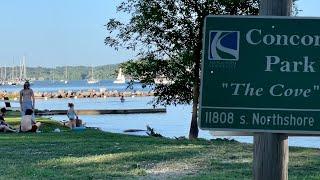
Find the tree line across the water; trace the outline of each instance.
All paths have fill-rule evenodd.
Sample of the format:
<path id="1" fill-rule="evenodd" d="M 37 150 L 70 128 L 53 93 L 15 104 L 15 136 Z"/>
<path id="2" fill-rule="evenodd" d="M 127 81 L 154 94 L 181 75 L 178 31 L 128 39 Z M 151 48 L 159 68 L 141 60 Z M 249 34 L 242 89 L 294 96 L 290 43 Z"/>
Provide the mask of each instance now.
<path id="1" fill-rule="evenodd" d="M 112 79 L 116 78 L 119 65 L 120 64 L 113 64 L 109 65 L 105 65 L 92 67 L 90 66 L 60 66 L 52 68 L 46 67 L 27 67 L 27 77 L 28 79 L 39 80 L 80 80 L 89 79 L 92 75 L 91 75 L 93 70 L 93 77 L 95 79 Z M 7 71 L 6 75 L 8 78 L 12 77 L 12 74 L 16 74 L 20 73 L 18 72 L 13 73 L 12 68 L 7 68 L 6 73 Z"/>

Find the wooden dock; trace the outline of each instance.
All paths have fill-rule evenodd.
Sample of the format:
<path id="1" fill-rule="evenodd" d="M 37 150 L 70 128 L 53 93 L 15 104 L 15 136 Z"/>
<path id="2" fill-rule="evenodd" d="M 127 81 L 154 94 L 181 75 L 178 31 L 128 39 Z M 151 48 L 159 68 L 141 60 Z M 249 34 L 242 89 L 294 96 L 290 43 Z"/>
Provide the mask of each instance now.
<path id="1" fill-rule="evenodd" d="M 157 108 L 153 109 L 117 109 L 99 110 L 76 110 L 76 113 L 79 115 L 94 115 L 113 114 L 135 114 L 154 113 L 166 113 L 166 108 Z M 35 114 L 40 116 L 53 115 L 65 115 L 67 114 L 67 110 L 37 110 L 35 113 Z"/>

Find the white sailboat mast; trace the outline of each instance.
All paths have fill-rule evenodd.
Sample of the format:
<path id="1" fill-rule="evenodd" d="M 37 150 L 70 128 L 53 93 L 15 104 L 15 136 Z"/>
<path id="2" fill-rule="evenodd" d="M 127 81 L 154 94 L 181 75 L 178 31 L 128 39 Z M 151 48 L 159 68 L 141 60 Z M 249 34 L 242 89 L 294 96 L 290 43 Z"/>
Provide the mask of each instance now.
<path id="1" fill-rule="evenodd" d="M 66 65 L 65 72 L 65 80 L 68 80 L 68 67 Z"/>
<path id="2" fill-rule="evenodd" d="M 7 77 L 6 66 L 4 66 L 4 80 L 7 80 Z"/>
<path id="3" fill-rule="evenodd" d="M 11 79 L 14 80 L 15 78 L 15 73 L 14 60 L 14 56 L 13 59 L 13 63 L 11 75 Z"/>
<path id="4" fill-rule="evenodd" d="M 94 78 L 94 74 L 93 67 L 92 65 L 91 72 L 92 70 L 91 77 L 93 81 Z"/>
<path id="5" fill-rule="evenodd" d="M 27 75 L 26 64 L 26 58 L 27 57 L 23 56 L 22 69 L 23 74 L 22 72 L 23 76 L 22 74 L 23 77 L 22 77 L 25 81 L 27 79 Z"/>

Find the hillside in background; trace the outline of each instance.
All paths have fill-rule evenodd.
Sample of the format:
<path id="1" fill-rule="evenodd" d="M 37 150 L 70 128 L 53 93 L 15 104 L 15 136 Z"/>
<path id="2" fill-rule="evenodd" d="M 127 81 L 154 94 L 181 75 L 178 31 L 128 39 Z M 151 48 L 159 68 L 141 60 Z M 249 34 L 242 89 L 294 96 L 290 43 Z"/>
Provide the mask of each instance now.
<path id="1" fill-rule="evenodd" d="M 27 77 L 28 79 L 37 80 L 82 80 L 87 79 L 91 77 L 91 73 L 92 67 L 88 66 L 60 66 L 58 67 L 53 68 L 39 67 L 27 67 Z M 119 64 L 114 64 L 110 65 L 106 65 L 93 67 L 94 77 L 96 79 L 102 80 L 105 79 L 115 79 L 117 75 L 116 72 L 118 69 Z M 18 76 L 19 72 L 18 67 L 12 68 L 13 67 L 10 67 L 6 68 L 6 76 L 10 78 L 12 77 L 12 73 L 16 78 Z M 67 75 L 66 77 L 66 73 L 67 71 Z"/>

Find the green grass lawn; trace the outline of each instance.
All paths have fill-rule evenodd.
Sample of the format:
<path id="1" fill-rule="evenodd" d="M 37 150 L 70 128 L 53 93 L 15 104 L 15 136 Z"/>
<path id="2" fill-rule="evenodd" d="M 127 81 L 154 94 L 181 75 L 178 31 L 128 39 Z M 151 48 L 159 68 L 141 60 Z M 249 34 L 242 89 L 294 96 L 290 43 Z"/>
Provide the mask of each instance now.
<path id="1" fill-rule="evenodd" d="M 252 179 L 252 145 L 235 142 L 198 140 L 194 141 L 165 139 L 167 138 L 141 137 L 102 132 L 98 130 L 88 129 L 83 132 L 73 132 L 66 128 L 62 127 L 54 121 L 43 119 L 37 119 L 43 123 L 42 133 L 0 133 L 0 151 L 1 155 L 0 172 L 0 179 L 110 179 L 114 178 L 123 179 Z M 320 179 L 320 151 L 316 149 L 298 148 L 290 148 L 289 179 Z M 19 118 L 6 118 L 9 123 L 17 126 L 19 122 Z M 63 130 L 59 133 L 51 132 L 57 127 Z"/>

